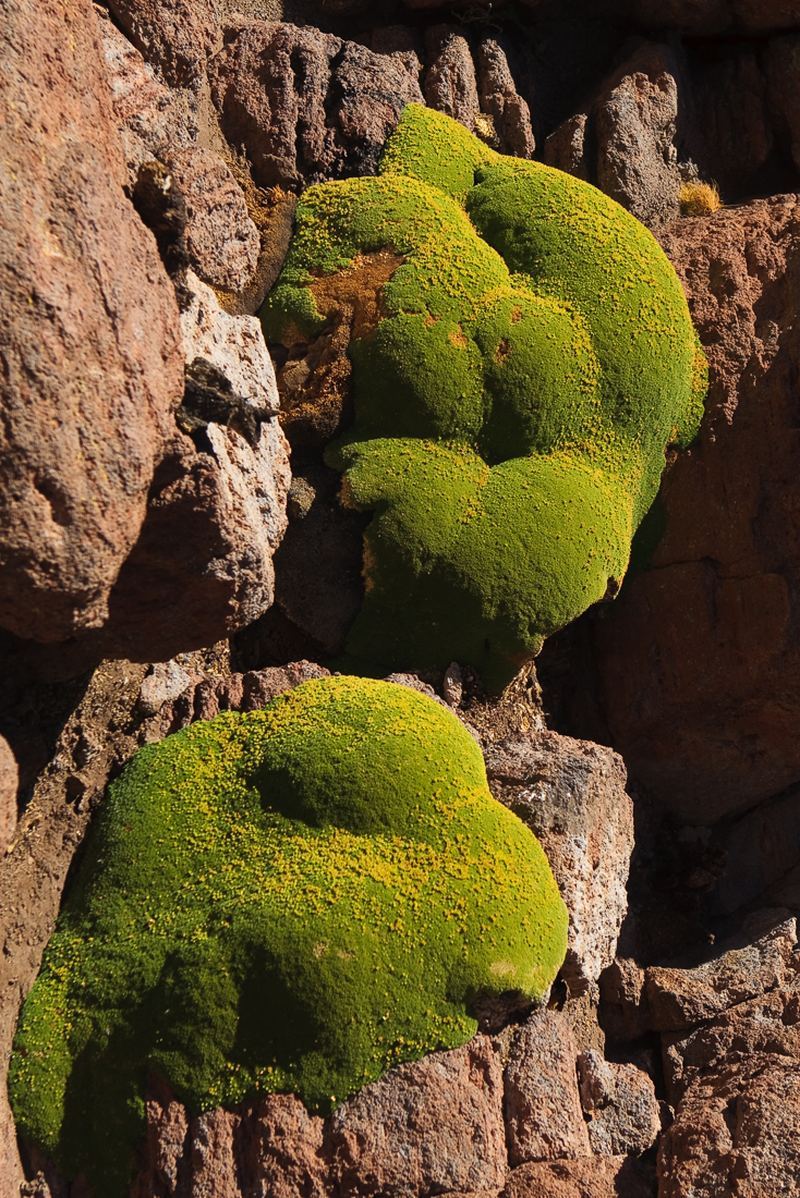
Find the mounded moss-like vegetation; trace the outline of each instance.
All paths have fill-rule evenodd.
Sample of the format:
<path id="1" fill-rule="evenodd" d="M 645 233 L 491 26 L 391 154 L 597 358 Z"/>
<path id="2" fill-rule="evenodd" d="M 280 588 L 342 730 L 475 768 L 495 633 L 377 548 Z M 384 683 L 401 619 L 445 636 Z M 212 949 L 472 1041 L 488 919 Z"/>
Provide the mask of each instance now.
<path id="1" fill-rule="evenodd" d="M 314 1108 L 328 1109 L 396 1063 L 465 1042 L 477 1028 L 469 1009 L 476 996 L 517 989 L 533 999 L 546 992 L 565 954 L 567 916 L 545 857 L 532 832 L 489 794 L 480 748 L 450 712 L 414 691 L 383 682 L 339 677 L 304 684 L 256 713 L 225 714 L 142 749 L 110 789 L 18 1027 L 9 1090 L 19 1130 L 54 1156 L 71 1177 L 84 1170 L 103 1198 L 124 1194 L 131 1167 L 131 1148 L 143 1131 L 143 1099 L 149 1074 L 165 1077 L 193 1110 L 235 1103 L 253 1092 L 296 1091 Z"/>
<path id="2" fill-rule="evenodd" d="M 380 175 L 309 187 L 298 205 L 295 235 L 284 270 L 262 313 L 268 338 L 293 348 L 322 333 L 331 310 L 319 281 L 338 274 L 355 289 L 371 256 L 388 251 L 399 259 L 368 319 L 356 319 L 351 346 L 355 419 L 343 438 L 328 448 L 328 461 L 346 474 L 345 501 L 376 514 L 365 535 L 365 599 L 346 646 L 351 662 L 367 673 L 411 665 L 444 666 L 453 659 L 473 664 L 497 687 L 539 650 L 543 639 L 618 586 L 627 567 L 632 535 L 657 492 L 667 446 L 687 444 L 698 428 L 706 386 L 705 365 L 678 277 L 649 231 L 619 206 L 590 185 L 543 165 L 501 156 L 447 117 L 412 104 L 386 146 Z"/>

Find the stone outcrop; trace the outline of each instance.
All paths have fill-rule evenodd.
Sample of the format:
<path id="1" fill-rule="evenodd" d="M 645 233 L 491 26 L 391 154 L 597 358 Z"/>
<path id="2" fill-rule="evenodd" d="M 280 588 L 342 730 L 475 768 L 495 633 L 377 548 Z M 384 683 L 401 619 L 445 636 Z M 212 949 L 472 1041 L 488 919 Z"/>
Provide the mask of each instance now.
<path id="1" fill-rule="evenodd" d="M 139 534 L 155 466 L 161 458 L 183 382 L 177 306 L 152 238 L 123 194 L 125 171 L 90 0 L 42 3 L 34 14 L 25 0 L 14 0 L 5 9 L 2 34 L 3 171 L 0 186 L 2 208 L 0 353 L 3 359 L 0 443 L 0 524 L 4 530 L 0 560 L 0 625 L 21 636 L 54 642 L 105 622 L 110 589 Z"/>
<path id="2" fill-rule="evenodd" d="M 278 398 L 273 368 L 257 318 L 229 316 L 222 311 L 211 289 L 190 273 L 187 277 L 186 306 L 181 319 L 187 366 L 187 393 L 178 417 L 183 431 L 176 430 L 155 476 L 142 533 L 111 594 L 109 627 L 98 639 L 98 648 L 148 662 L 211 644 L 258 618 L 272 603 L 275 582 L 272 558 L 286 526 L 286 500 L 290 478 L 287 444 L 277 422 Z"/>
<path id="3" fill-rule="evenodd" d="M 202 71 L 209 54 L 215 49 L 219 36 L 219 20 L 221 13 L 219 0 L 109 0 L 108 6 L 130 39 L 170 85 L 179 86 L 194 83 Z"/>
<path id="4" fill-rule="evenodd" d="M 631 573 L 618 599 L 595 624 L 594 632 L 604 705 L 613 738 L 632 772 L 662 804 L 689 823 L 713 823 L 723 815 L 740 812 L 794 784 L 800 776 L 800 742 L 795 734 L 800 711 L 800 649 L 793 630 L 797 619 L 795 585 L 800 569 L 795 516 L 799 492 L 794 450 L 796 420 L 792 381 L 800 359 L 800 335 L 795 318 L 795 278 L 800 265 L 800 218 L 796 197 L 776 197 L 702 218 L 683 219 L 664 236 L 664 244 L 686 285 L 693 315 L 710 362 L 711 378 L 705 420 L 697 445 L 668 471 L 651 522 L 654 547 L 647 568 Z"/>
<path id="5" fill-rule="evenodd" d="M 594 183 L 651 228 L 660 228 L 678 217 L 681 179 L 676 141 L 678 108 L 677 63 L 668 46 L 646 43 L 598 89 L 598 94 L 588 109 L 569 118 L 547 140 L 544 159 L 551 165 Z"/>
<path id="6" fill-rule="evenodd" d="M 603 969 L 613 961 L 621 925 L 627 910 L 627 882 L 633 843 L 633 806 L 626 792 L 626 774 L 621 759 L 608 749 L 548 732 L 538 732 L 524 739 L 510 739 L 486 747 L 487 770 L 493 793 L 523 819 L 542 841 L 570 914 L 568 950 L 562 973 L 573 993 L 580 993 L 596 983 Z"/>
<path id="7" fill-rule="evenodd" d="M 653 1080 L 634 1064 L 608 1062 L 596 1050 L 587 1050 L 578 1057 L 577 1066 L 582 1107 L 589 1119 L 588 1133 L 592 1151 L 599 1156 L 640 1156 L 654 1144 L 661 1130 L 660 1113 Z"/>

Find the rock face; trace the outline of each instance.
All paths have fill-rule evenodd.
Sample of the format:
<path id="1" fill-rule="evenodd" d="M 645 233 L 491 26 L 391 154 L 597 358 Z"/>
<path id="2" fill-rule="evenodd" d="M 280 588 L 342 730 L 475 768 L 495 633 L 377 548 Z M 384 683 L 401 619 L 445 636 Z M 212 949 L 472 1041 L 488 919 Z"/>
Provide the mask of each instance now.
<path id="1" fill-rule="evenodd" d="M 570 914 L 569 946 L 562 974 L 573 993 L 580 993 L 596 983 L 603 969 L 612 962 L 622 922 L 627 910 L 627 882 L 633 843 L 633 806 L 626 792 L 626 773 L 621 759 L 608 749 L 548 732 L 538 732 L 523 740 L 511 740 L 488 746 L 486 753 L 487 770 L 493 793 L 527 822 L 542 842 Z"/>
<path id="2" fill-rule="evenodd" d="M 91 6 L 86 0 L 38 4 L 35 17 L 25 0 L 15 0 L 6 7 L 3 24 L 3 138 L 2 207 L 0 352 L 3 356 L 0 511 L 4 542 L 0 554 L 0 625 L 23 637 L 53 642 L 104 623 L 111 586 L 140 531 L 149 487 L 183 386 L 176 300 L 153 243 L 123 193 L 124 167 Z"/>
<path id="3" fill-rule="evenodd" d="M 132 41 L 142 52 L 150 63 L 158 68 L 165 80 L 172 85 L 181 86 L 196 80 L 217 42 L 220 11 L 219 0 L 110 0 L 108 7 Z"/>
<path id="4" fill-rule="evenodd" d="M 795 733 L 800 712 L 800 651 L 793 630 L 797 617 L 795 591 L 800 565 L 795 521 L 800 495 L 795 461 L 796 426 L 792 381 L 800 359 L 800 334 L 794 316 L 800 221 L 796 198 L 780 196 L 702 218 L 682 219 L 663 241 L 687 288 L 693 315 L 710 362 L 711 382 L 705 421 L 697 445 L 667 473 L 652 521 L 656 545 L 647 569 L 630 574 L 618 600 L 595 623 L 597 654 L 605 708 L 614 740 L 632 771 L 663 805 L 689 823 L 709 823 L 752 806 L 793 784 L 800 776 L 800 743 Z"/>
<path id="5" fill-rule="evenodd" d="M 17 819 L 18 768 L 13 752 L 4 737 L 0 736 L 0 851 L 7 844 L 13 834 Z"/>
<path id="6" fill-rule="evenodd" d="M 418 80 L 405 58 L 390 54 L 378 55 L 360 45 L 309 28 L 283 24 L 252 23 L 239 29 L 210 64 L 209 74 L 223 129 L 231 144 L 246 147 L 258 183 L 264 186 L 280 185 L 298 188 L 325 178 L 374 173 L 383 144 L 396 123 L 403 106 L 412 101 L 423 102 Z"/>
<path id="7" fill-rule="evenodd" d="M 578 1057 L 578 1073 L 582 1107 L 589 1118 L 588 1131 L 591 1148 L 597 1155 L 610 1157 L 628 1155 L 639 1156 L 653 1145 L 661 1129 L 660 1113 L 654 1085 L 649 1076 L 633 1064 L 608 1063 L 596 1050 L 589 1050 Z"/>
<path id="8" fill-rule="evenodd" d="M 250 317 L 231 317 L 222 311 L 212 291 L 190 272 L 187 278 L 186 308 L 181 319 L 187 365 L 187 396 L 179 417 L 185 432 L 176 432 L 156 473 L 140 539 L 125 565 L 110 599 L 111 621 L 99 647 L 151 662 L 209 644 L 257 619 L 271 604 L 274 591 L 273 555 L 286 527 L 286 500 L 290 479 L 288 447 L 276 419 L 278 404 L 274 372 L 257 319 Z"/>
<path id="9" fill-rule="evenodd" d="M 680 175 L 676 139 L 678 104 L 677 65 L 668 47 L 647 43 L 598 89 L 598 96 L 587 111 L 572 116 L 549 137 L 544 151 L 547 163 L 593 182 L 651 228 L 659 228 L 677 218 L 679 210 Z"/>
<path id="10" fill-rule="evenodd" d="M 554 1011 L 535 1012 L 516 1039 L 506 1071 L 505 1097 L 509 1155 L 512 1167 L 532 1161 L 588 1156 L 592 1152 L 580 1102 L 576 1073 L 577 1051 L 569 1025 L 564 1016 Z"/>

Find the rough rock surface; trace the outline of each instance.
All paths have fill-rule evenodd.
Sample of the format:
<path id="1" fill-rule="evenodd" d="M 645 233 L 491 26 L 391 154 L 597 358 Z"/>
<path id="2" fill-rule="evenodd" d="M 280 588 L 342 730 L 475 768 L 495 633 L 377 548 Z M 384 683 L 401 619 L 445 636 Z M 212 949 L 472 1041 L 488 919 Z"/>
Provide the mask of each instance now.
<path id="1" fill-rule="evenodd" d="M 577 1050 L 568 1021 L 560 1012 L 545 1010 L 534 1012 L 514 1041 L 505 1075 L 505 1106 L 509 1157 L 512 1167 L 532 1161 L 588 1156 L 592 1151 L 579 1097 L 576 1069 Z"/>
<path id="2" fill-rule="evenodd" d="M 16 825 L 17 815 L 18 769 L 16 760 L 7 740 L 0 735 L 0 852 L 12 837 Z"/>
<path id="3" fill-rule="evenodd" d="M 501 1065 L 487 1038 L 477 1037 L 461 1049 L 436 1054 L 398 1069 L 362 1091 L 331 1116 L 333 1172 L 342 1196 L 389 1194 L 402 1198 L 451 1190 L 493 1190 L 504 1184 L 506 1169 L 506 1147 L 502 1105 L 503 1090 Z"/>
<path id="4" fill-rule="evenodd" d="M 182 316 L 187 367 L 187 397 L 179 416 L 186 433 L 177 431 L 156 474 L 140 539 L 124 566 L 111 597 L 111 623 L 101 649 L 121 651 L 138 660 L 155 661 L 210 644 L 258 618 L 271 604 L 274 591 L 273 555 L 286 527 L 285 506 L 289 483 L 288 447 L 276 419 L 277 395 L 274 373 L 257 319 L 250 317 L 233 317 L 223 313 L 211 289 L 190 273 L 187 306 Z"/>
<path id="5" fill-rule="evenodd" d="M 307 27 L 256 22 L 240 27 L 210 64 L 209 73 L 223 129 L 231 145 L 244 146 L 252 163 L 257 182 L 264 186 L 279 185 L 298 188 L 326 178 L 375 173 L 382 146 L 396 123 L 403 106 L 410 101 L 423 102 L 418 79 L 402 55 L 378 55 L 362 46 Z"/>
<path id="6" fill-rule="evenodd" d="M 798 616 L 796 595 L 800 561 L 796 531 L 800 493 L 796 463 L 797 426 L 793 382 L 800 360 L 800 331 L 795 318 L 796 275 L 800 266 L 800 211 L 796 197 L 785 196 L 722 211 L 712 217 L 683 219 L 665 235 L 664 243 L 687 288 L 693 315 L 710 362 L 711 380 L 704 424 L 696 447 L 678 460 L 665 478 L 653 520 L 664 526 L 647 568 L 630 575 L 616 603 L 593 625 L 603 700 L 613 739 L 632 772 L 663 805 L 690 823 L 711 823 L 777 794 L 800 778 L 800 645 L 794 632 Z"/>
<path id="7" fill-rule="evenodd" d="M 625 1157 L 586 1156 L 579 1159 L 532 1163 L 513 1171 L 501 1198 L 651 1198 L 652 1189 L 639 1175 L 634 1162 Z"/>
<path id="8" fill-rule="evenodd" d="M 651 228 L 659 228 L 678 217 L 681 179 L 676 144 L 676 124 L 678 109 L 677 65 L 669 47 L 646 43 L 598 89 L 598 94 L 589 110 L 570 117 L 547 140 L 544 159 L 550 164 L 594 183 Z"/>
<path id="9" fill-rule="evenodd" d="M 108 6 L 134 44 L 139 48 L 150 63 L 158 69 L 168 83 L 178 86 L 193 82 L 203 70 L 206 60 L 217 44 L 219 34 L 218 25 L 220 13 L 219 0 L 109 0 Z"/>
<path id="10" fill-rule="evenodd" d="M 519 94 L 504 47 L 496 39 L 484 38 L 479 44 L 477 54 L 479 100 L 481 112 L 491 119 L 498 146 L 502 152 L 525 158 L 532 158 L 535 150 L 535 141 L 528 102 Z"/>
<path id="11" fill-rule="evenodd" d="M 134 187 L 139 167 L 153 158 L 162 158 L 169 150 L 178 151 L 195 144 L 199 132 L 197 92 L 187 88 L 168 88 L 156 76 L 155 71 L 115 25 L 105 11 L 95 9 L 102 46 L 104 63 L 111 88 L 114 114 L 121 137 L 128 171 L 128 186 Z"/>
<path id="12" fill-rule="evenodd" d="M 149 486 L 171 423 L 170 413 L 183 389 L 176 302 L 152 240 L 123 194 L 124 162 L 114 123 L 94 17 L 88 0 L 44 1 L 33 14 L 26 0 L 13 0 L 4 9 L 1 94 L 4 112 L 0 203 L 5 214 L 0 241 L 2 396 L 0 515 L 4 543 L 0 557 L 0 625 L 20 636 L 55 642 L 105 621 L 109 591 L 141 527 Z"/>
<path id="13" fill-rule="evenodd" d="M 602 971 L 614 958 L 619 931 L 627 910 L 627 882 L 633 842 L 633 806 L 626 792 L 626 773 L 621 759 L 612 751 L 550 732 L 537 732 L 523 740 L 510 739 L 486 748 L 487 774 L 494 794 L 530 826 L 542 842 L 570 914 L 569 946 L 562 974 L 573 993 L 579 993 L 597 981 Z"/>
<path id="14" fill-rule="evenodd" d="M 166 162 L 170 175 L 173 195 L 183 206 L 182 248 L 190 265 L 204 281 L 214 287 L 230 291 L 242 291 L 257 267 L 260 249 L 259 232 L 249 214 L 243 192 L 223 159 L 211 149 L 190 148 L 168 155 Z"/>
<path id="15" fill-rule="evenodd" d="M 653 1082 L 649 1076 L 635 1065 L 606 1062 L 600 1053 L 590 1050 L 579 1055 L 577 1064 L 581 1101 L 584 1111 L 589 1118 L 588 1133 L 592 1151 L 598 1155 L 611 1157 L 628 1155 L 639 1156 L 654 1144 L 661 1129 L 660 1113 Z"/>
<path id="16" fill-rule="evenodd" d="M 796 1194 L 800 1168 L 800 1073 L 797 1060 L 758 1052 L 734 1064 L 728 1063 L 691 1085 L 677 1109 L 675 1119 L 662 1138 L 659 1149 L 659 1198 L 757 1198 Z"/>
<path id="17" fill-rule="evenodd" d="M 469 130 L 474 130 L 480 107 L 476 75 L 469 43 L 456 27 L 443 25 L 433 27 L 426 36 L 427 57 L 431 64 L 426 74 L 424 89 L 427 104 L 464 124 Z"/>

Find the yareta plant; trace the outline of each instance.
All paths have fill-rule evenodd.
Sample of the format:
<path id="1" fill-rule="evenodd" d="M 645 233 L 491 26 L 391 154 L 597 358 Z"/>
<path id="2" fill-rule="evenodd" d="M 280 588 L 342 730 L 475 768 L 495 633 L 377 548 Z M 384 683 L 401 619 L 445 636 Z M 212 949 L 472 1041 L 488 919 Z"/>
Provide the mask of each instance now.
<path id="1" fill-rule="evenodd" d="M 362 673 L 384 673 L 397 668 L 444 667 L 453 659 L 477 667 L 491 687 L 502 687 L 539 650 L 545 638 L 618 588 L 627 568 L 633 534 L 656 495 L 668 448 L 684 446 L 697 433 L 706 387 L 706 367 L 678 278 L 656 240 L 634 217 L 589 184 L 538 163 L 501 156 L 453 120 L 412 104 L 386 146 L 379 176 L 312 185 L 300 199 L 288 261 L 262 312 L 267 338 L 295 352 L 321 334 L 338 307 L 350 305 L 353 421 L 327 449 L 328 462 L 344 473 L 343 501 L 373 515 L 364 537 L 364 599 L 347 639 L 347 663 Z"/>
<path id="2" fill-rule="evenodd" d="M 566 953 L 567 914 L 543 851 L 529 828 L 490 795 L 480 748 L 452 713 L 424 695 L 394 684 L 347 677 L 308 682 L 256 712 L 223 714 L 141 749 L 109 791 L 20 1020 L 10 1072 L 10 1094 L 19 1132 L 51 1155 L 70 1178 L 85 1172 L 99 1198 L 126 1194 L 135 1145 L 144 1132 L 144 1101 L 149 1079 L 160 1076 L 193 1111 L 234 1103 L 256 1092 L 296 1091 L 313 1109 L 329 1109 L 395 1064 L 464 1043 L 478 1028 L 471 1012 L 483 997 L 514 991 L 533 1000 L 545 995 Z"/>

